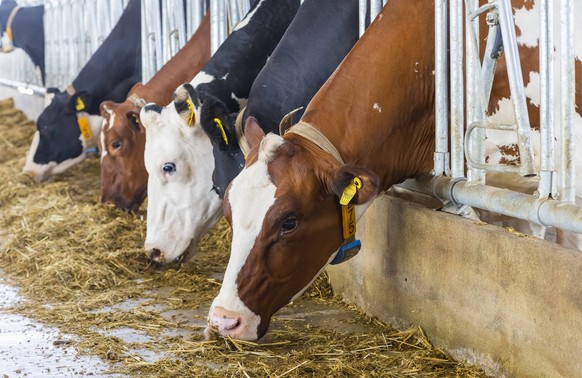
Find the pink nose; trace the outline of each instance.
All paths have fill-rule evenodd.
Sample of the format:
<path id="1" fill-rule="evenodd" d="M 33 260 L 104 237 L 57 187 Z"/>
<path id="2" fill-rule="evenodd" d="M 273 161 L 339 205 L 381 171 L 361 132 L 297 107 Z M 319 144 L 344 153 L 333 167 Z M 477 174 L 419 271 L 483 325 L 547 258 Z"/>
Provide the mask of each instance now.
<path id="1" fill-rule="evenodd" d="M 242 323 L 240 317 L 235 313 L 227 310 L 222 307 L 215 307 L 210 310 L 208 318 L 209 326 L 210 329 L 219 333 L 224 336 L 231 335 L 240 327 Z"/>

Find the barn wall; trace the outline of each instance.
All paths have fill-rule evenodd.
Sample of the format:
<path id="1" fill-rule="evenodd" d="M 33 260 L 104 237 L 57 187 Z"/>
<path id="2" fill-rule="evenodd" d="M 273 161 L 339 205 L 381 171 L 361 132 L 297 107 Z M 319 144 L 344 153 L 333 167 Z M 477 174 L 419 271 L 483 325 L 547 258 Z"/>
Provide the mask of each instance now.
<path id="1" fill-rule="evenodd" d="M 534 238 L 521 236 L 494 226 L 480 224 L 455 216 L 427 209 L 400 199 L 383 196 L 372 205 L 358 225 L 358 232 L 364 246 L 360 254 L 350 261 L 328 269 L 334 289 L 348 301 L 357 304 L 365 311 L 387 321 L 422 326 L 436 346 L 443 347 L 458 357 L 470 359 L 477 356 L 497 375 L 504 373 L 510 376 L 578 376 L 582 370 L 582 360 L 579 355 L 582 348 L 582 254 Z M 496 373 L 495 364 L 501 368 Z"/>

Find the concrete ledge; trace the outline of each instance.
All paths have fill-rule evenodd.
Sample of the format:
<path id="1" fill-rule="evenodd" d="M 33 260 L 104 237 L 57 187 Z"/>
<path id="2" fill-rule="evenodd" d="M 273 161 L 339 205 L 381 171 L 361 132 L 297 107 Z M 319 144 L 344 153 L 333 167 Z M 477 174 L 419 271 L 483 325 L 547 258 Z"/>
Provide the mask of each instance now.
<path id="1" fill-rule="evenodd" d="M 359 255 L 344 264 L 328 268 L 334 290 L 350 302 L 357 304 L 365 311 L 387 321 L 421 325 L 435 344 L 462 358 L 479 356 L 485 368 L 494 375 L 507 374 L 511 376 L 579 376 L 582 366 L 582 254 L 535 238 L 517 235 L 495 226 L 480 224 L 384 195 L 376 200 L 358 224 L 358 234 L 364 245 Z"/>

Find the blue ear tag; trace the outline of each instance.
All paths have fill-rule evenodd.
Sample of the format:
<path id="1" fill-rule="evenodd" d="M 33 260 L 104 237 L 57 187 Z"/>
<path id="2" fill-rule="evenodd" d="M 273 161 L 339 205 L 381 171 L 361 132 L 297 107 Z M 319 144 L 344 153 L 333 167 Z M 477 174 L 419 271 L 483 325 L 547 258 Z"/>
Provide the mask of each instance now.
<path id="1" fill-rule="evenodd" d="M 356 239 L 348 243 L 344 244 L 339 248 L 338 252 L 334 258 L 330 263 L 332 265 L 336 265 L 345 261 L 349 260 L 357 254 L 361 248 L 361 241 Z"/>

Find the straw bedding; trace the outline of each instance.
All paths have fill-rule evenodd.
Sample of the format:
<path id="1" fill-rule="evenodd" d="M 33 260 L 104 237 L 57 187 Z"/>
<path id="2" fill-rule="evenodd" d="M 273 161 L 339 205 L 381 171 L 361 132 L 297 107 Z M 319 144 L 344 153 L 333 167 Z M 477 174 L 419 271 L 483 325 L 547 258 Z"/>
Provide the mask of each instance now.
<path id="1" fill-rule="evenodd" d="M 96 355 L 109 363 L 111 372 L 143 376 L 323 377 L 486 376 L 482 370 L 453 361 L 446 353 L 433 347 L 420 328 L 400 331 L 343 304 L 333 295 L 325 274 L 297 301 L 282 312 L 287 316 L 274 316 L 270 333 L 259 344 L 226 339 L 204 341 L 202 335 L 207 309 L 220 287 L 220 278 L 228 260 L 230 231 L 224 220 L 201 242 L 199 254 L 189 265 L 161 269 L 150 265 L 142 249 L 145 232 L 145 210 L 132 214 L 99 204 L 99 159 L 89 159 L 66 173 L 41 184 L 20 173 L 35 126 L 8 100 L 0 100 L 0 268 L 4 277 L 19 288 L 25 300 L 11 310 L 28 316 L 48 325 L 56 325 L 75 338 L 55 340 L 55 345 L 72 345 L 82 353 Z M 338 309 L 348 314 L 339 321 L 345 326 L 327 327 L 305 318 L 304 314 L 294 313 L 296 306 Z M 141 335 L 131 341 L 123 333 Z M 151 352 L 156 357 L 148 359 L 146 352 Z"/>

